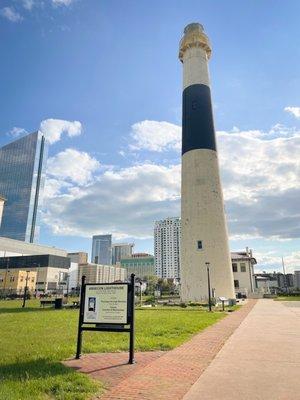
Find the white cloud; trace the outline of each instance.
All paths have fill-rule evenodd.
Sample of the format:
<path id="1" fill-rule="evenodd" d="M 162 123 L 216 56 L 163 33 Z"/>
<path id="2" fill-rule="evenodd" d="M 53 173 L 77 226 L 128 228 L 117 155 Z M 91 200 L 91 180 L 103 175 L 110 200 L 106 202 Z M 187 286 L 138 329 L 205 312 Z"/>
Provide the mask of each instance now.
<path id="1" fill-rule="evenodd" d="M 71 5 L 74 1 L 75 0 L 52 0 L 52 4 L 58 6 L 67 6 Z"/>
<path id="2" fill-rule="evenodd" d="M 278 271 L 283 272 L 282 261 L 282 257 L 277 255 L 276 255 L 274 251 L 266 251 L 264 252 L 255 252 L 254 255 L 258 263 L 256 268 L 255 266 L 255 272 L 272 271 Z M 284 261 L 285 269 L 287 273 L 292 273 L 296 270 L 300 270 L 300 251 L 294 251 L 288 255 L 284 256 Z"/>
<path id="3" fill-rule="evenodd" d="M 8 133 L 7 131 L 7 135 L 13 137 L 13 138 L 17 138 L 24 135 L 28 134 L 28 132 L 23 128 L 17 127 L 12 128 Z"/>
<path id="4" fill-rule="evenodd" d="M 50 144 L 52 144 L 60 140 L 62 135 L 64 132 L 67 136 L 72 137 L 81 135 L 82 131 L 82 124 L 78 121 L 69 121 L 57 119 L 47 119 L 42 121 L 40 125 L 40 130 L 46 137 Z"/>
<path id="5" fill-rule="evenodd" d="M 0 10 L 0 15 L 7 19 L 8 20 L 12 22 L 19 22 L 23 20 L 23 17 L 12 7 L 5 7 Z"/>
<path id="6" fill-rule="evenodd" d="M 284 110 L 285 111 L 290 113 L 297 118 L 300 118 L 300 107 L 285 107 Z"/>
<path id="7" fill-rule="evenodd" d="M 179 215 L 180 165 L 166 167 L 147 163 L 126 168 L 105 171 L 95 176 L 93 181 L 66 187 L 66 181 L 59 176 L 60 180 L 56 182 L 50 182 L 50 190 L 46 190 L 46 207 L 44 215 L 44 222 L 52 227 L 53 231 L 58 234 L 69 235 L 90 236 L 95 233 L 110 232 L 117 238 L 123 238 L 131 236 L 143 238 L 152 236 L 153 224 L 154 219 L 163 218 L 167 215 Z M 46 189 L 50 181 L 46 180 Z"/>
<path id="8" fill-rule="evenodd" d="M 27 10 L 29 10 L 30 11 L 33 7 L 35 4 L 34 0 L 22 0 L 23 7 Z"/>
<path id="9" fill-rule="evenodd" d="M 91 157 L 88 153 L 69 148 L 59 153 L 55 156 L 48 159 L 47 165 L 47 169 L 48 175 L 52 177 L 61 180 L 55 182 L 61 182 L 61 185 L 64 186 L 65 182 L 71 182 L 78 185 L 83 185 L 89 183 L 93 178 L 93 173 L 100 167 L 100 163 L 95 158 Z"/>
<path id="10" fill-rule="evenodd" d="M 131 136 L 134 142 L 129 146 L 133 150 L 147 150 L 160 152 L 168 150 L 180 150 L 181 142 L 181 127 L 171 123 L 163 121 L 155 121 L 146 120 L 133 124 Z"/>
<path id="11" fill-rule="evenodd" d="M 113 168 L 104 171 L 97 169 L 95 159 L 90 170 L 80 180 L 80 168 L 70 172 L 68 168 L 69 164 L 79 165 L 80 154 L 75 156 L 73 162 L 63 161 L 72 159 L 67 151 L 59 154 L 52 163 L 52 192 L 48 199 L 44 221 L 58 233 L 88 236 L 95 232 L 111 232 L 117 237 L 122 238 L 131 236 L 140 237 L 151 237 L 154 220 L 180 214 L 180 174 L 179 153 L 175 163 L 164 160 L 164 165 L 158 165 L 148 162 L 123 168 Z M 229 132 L 218 132 L 218 147 L 226 209 L 231 237 L 236 238 L 272 238 L 276 240 L 287 240 L 300 237 L 300 132 L 278 124 L 266 132 L 260 130 L 240 131 L 236 128 Z M 172 137 L 164 142 L 155 140 L 150 143 L 151 136 L 140 147 L 162 151 L 166 148 L 180 148 L 180 142 Z M 152 131 L 153 126 L 161 127 L 161 123 L 152 121 L 147 132 Z M 141 132 L 146 124 L 138 123 L 136 131 Z M 170 124 L 173 132 L 180 132 L 180 127 Z M 140 137 L 135 143 L 141 143 Z M 87 167 L 82 166 L 82 172 Z"/>

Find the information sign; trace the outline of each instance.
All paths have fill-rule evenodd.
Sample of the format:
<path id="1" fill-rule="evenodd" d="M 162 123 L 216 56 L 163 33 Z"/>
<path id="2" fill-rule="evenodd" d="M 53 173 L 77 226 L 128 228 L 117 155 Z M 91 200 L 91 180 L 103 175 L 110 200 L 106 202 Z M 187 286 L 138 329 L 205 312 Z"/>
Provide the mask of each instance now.
<path id="1" fill-rule="evenodd" d="M 84 316 L 83 323 L 110 324 L 127 324 L 128 322 L 127 318 L 128 312 L 128 284 L 102 284 L 100 285 L 86 284 L 85 297 Z"/>
<path id="2" fill-rule="evenodd" d="M 86 282 L 86 277 L 82 276 L 81 284 L 80 305 L 78 327 L 76 359 L 80 359 L 82 345 L 83 331 L 121 332 L 129 333 L 129 363 L 134 364 L 134 328 L 135 280 L 135 275 L 131 273 L 130 282 L 126 283 L 92 284 Z"/>

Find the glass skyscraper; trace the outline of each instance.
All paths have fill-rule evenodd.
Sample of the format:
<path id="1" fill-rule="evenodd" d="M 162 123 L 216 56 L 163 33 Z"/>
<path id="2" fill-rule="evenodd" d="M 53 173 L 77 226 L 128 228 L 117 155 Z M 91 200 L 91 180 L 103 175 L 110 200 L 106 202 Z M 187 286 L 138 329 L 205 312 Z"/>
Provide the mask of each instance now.
<path id="1" fill-rule="evenodd" d="M 34 242 L 39 233 L 38 222 L 38 209 L 41 204 L 41 196 L 44 186 L 45 170 L 47 147 L 44 136 L 39 132 L 35 132 L 19 139 L 1 148 L 0 149 L 0 193 L 6 200 L 3 213 L 2 222 L 0 229 L 0 236 L 23 241 Z"/>
<path id="2" fill-rule="evenodd" d="M 108 234 L 106 235 L 97 235 L 93 236 L 92 251 L 92 262 L 98 264 L 107 265 L 111 265 L 112 263 L 112 235 Z"/>

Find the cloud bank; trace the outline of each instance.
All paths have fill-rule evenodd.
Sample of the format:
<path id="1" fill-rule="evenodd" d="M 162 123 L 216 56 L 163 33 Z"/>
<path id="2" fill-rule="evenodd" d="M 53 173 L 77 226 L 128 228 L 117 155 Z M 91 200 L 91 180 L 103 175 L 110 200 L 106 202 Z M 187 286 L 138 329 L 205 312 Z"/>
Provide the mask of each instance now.
<path id="1" fill-rule="evenodd" d="M 108 170 L 96 168 L 88 171 L 88 178 L 80 179 L 81 172 L 71 160 L 69 150 L 50 161 L 52 166 L 49 177 L 55 190 L 48 192 L 44 220 L 56 233 L 67 235 L 91 236 L 96 233 L 112 232 L 116 238 L 134 237 L 139 238 L 152 237 L 153 222 L 158 219 L 180 215 L 180 164 L 179 155 L 181 131 L 179 126 L 163 121 L 146 121 L 135 123 L 131 130 L 129 150 L 159 153 L 165 152 L 164 164 L 156 164 L 149 161 L 127 167 L 114 167 Z M 255 130 L 243 131 L 235 128 L 231 131 L 221 131 L 217 133 L 219 156 L 229 230 L 232 238 L 264 238 L 285 240 L 300 237 L 300 131 L 277 124 L 268 131 Z M 64 158 L 69 159 L 75 170 L 71 172 L 59 166 Z M 165 162 L 169 154 L 171 159 L 177 158 L 178 162 Z M 89 155 L 81 153 L 83 160 Z M 75 155 L 80 160 L 80 152 Z M 96 159 L 92 165 L 96 166 Z"/>

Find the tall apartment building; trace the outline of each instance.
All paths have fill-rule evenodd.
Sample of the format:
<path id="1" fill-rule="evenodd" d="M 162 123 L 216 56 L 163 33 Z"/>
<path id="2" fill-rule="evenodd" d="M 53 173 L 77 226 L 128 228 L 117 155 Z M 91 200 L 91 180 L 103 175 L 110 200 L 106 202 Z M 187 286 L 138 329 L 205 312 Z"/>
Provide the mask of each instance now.
<path id="1" fill-rule="evenodd" d="M 180 248 L 181 226 L 180 218 L 166 218 L 166 219 L 155 222 L 154 233 L 154 243 L 155 263 L 156 275 L 165 278 L 180 278 Z"/>
<path id="2" fill-rule="evenodd" d="M 125 258 L 133 256 L 132 255 L 134 244 L 132 243 L 117 243 L 112 245 L 112 264 L 115 265 L 119 262 L 120 262 L 122 258 Z"/>
<path id="3" fill-rule="evenodd" d="M 105 235 L 94 235 L 92 239 L 92 263 L 106 265 L 111 265 L 112 263 L 112 236 L 111 234 L 107 234 Z"/>
<path id="4" fill-rule="evenodd" d="M 39 215 L 38 210 L 41 204 L 41 195 L 43 190 L 44 182 L 46 158 L 46 147 L 45 137 L 39 132 L 34 132 L 7 145 L 0 148 L 0 193 L 6 200 L 0 230 L 0 236 L 33 243 L 38 235 L 38 220 Z"/>

